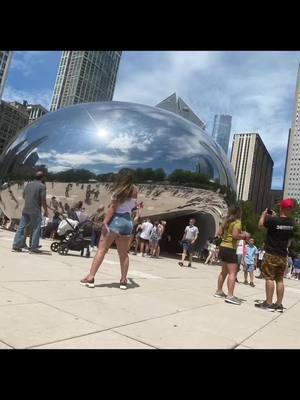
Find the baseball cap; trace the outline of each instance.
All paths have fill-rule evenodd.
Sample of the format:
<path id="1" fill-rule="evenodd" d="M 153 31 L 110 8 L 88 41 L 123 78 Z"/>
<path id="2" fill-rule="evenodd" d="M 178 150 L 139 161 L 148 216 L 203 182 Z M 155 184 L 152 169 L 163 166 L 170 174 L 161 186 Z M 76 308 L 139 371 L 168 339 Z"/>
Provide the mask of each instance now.
<path id="1" fill-rule="evenodd" d="M 295 203 L 293 199 L 283 199 L 279 204 L 281 209 L 289 209 L 289 208 L 291 209 L 295 208 Z"/>

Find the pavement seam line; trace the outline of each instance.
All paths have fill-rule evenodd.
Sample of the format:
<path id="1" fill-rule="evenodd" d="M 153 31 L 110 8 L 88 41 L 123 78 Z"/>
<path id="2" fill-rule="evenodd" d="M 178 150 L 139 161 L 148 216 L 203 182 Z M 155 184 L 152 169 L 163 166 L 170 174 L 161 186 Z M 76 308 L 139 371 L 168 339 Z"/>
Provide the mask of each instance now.
<path id="1" fill-rule="evenodd" d="M 263 329 L 268 326 L 268 325 L 282 316 L 283 316 L 283 314 L 279 314 L 273 318 L 264 325 L 259 328 L 254 332 L 243 340 L 239 345 L 241 345 L 247 340 L 257 333 L 259 330 Z M 300 301 L 300 300 L 299 300 L 288 309 L 287 309 L 286 313 L 287 312 L 292 308 L 297 305 Z"/>
<path id="2" fill-rule="evenodd" d="M 9 349 L 15 349 L 15 347 L 9 344 L 5 341 L 0 338 L 0 342 L 1 342 L 9 347 L 11 348 Z"/>
<path id="3" fill-rule="evenodd" d="M 138 342 L 153 348 L 154 349 L 159 349 L 159 348 L 154 346 L 139 339 L 134 338 L 126 334 L 120 332 L 114 331 L 114 329 L 111 330 L 111 331 L 121 336 L 122 336 L 126 337 L 130 339 Z"/>

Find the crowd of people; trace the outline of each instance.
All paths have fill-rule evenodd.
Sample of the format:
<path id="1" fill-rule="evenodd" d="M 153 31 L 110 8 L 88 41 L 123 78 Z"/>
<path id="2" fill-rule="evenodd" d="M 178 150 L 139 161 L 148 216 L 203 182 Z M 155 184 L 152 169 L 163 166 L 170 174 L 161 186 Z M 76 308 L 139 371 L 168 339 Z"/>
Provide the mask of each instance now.
<path id="1" fill-rule="evenodd" d="M 283 312 L 283 307 L 282 303 L 284 292 L 284 284 L 283 279 L 286 275 L 289 268 L 288 263 L 288 248 L 292 240 L 295 228 L 295 223 L 291 215 L 295 207 L 295 202 L 291 199 L 285 199 L 280 202 L 280 211 L 278 216 L 274 211 L 267 209 L 262 213 L 258 224 L 259 228 L 267 230 L 266 240 L 263 249 L 258 250 L 248 232 L 241 231 L 241 222 L 242 212 L 239 206 L 230 207 L 228 214 L 219 230 L 219 234 L 222 239 L 220 247 L 219 256 L 222 262 L 222 270 L 219 276 L 217 284 L 217 290 L 214 296 L 218 298 L 224 298 L 225 302 L 237 305 L 241 305 L 241 300 L 234 295 L 235 283 L 238 282 L 237 275 L 240 267 L 243 263 L 244 277 L 244 284 L 248 285 L 248 273 L 250 278 L 250 286 L 254 287 L 254 269 L 258 264 L 261 272 L 258 278 L 265 279 L 266 300 L 259 302 L 254 306 L 273 312 L 276 311 Z M 227 277 L 228 294 L 226 295 L 223 290 L 223 286 Z M 275 303 L 273 303 L 273 298 L 275 286 L 277 298 Z M 296 262 L 296 271 L 298 271 L 297 266 Z"/>
<path id="2" fill-rule="evenodd" d="M 160 245 L 165 229 L 166 225 L 166 221 L 161 220 L 157 220 L 152 223 L 151 219 L 147 218 L 140 222 L 140 216 L 135 213 L 134 217 L 135 223 L 133 230 L 133 242 L 130 247 L 134 247 L 133 248 L 132 254 L 141 256 L 146 257 L 159 258 L 160 252 Z M 139 209 L 143 209 L 143 203 L 140 203 Z"/>
<path id="3" fill-rule="evenodd" d="M 133 254 L 156 258 L 160 256 L 160 244 L 166 228 L 166 221 L 142 218 L 144 203 L 138 203 L 138 189 L 133 183 L 132 173 L 126 169 L 120 172 L 111 188 L 111 202 L 106 211 L 104 205 L 99 205 L 95 213 L 89 217 L 86 212 L 83 201 L 79 201 L 73 207 L 69 207 L 63 215 L 57 210 L 63 205 L 53 196 L 48 207 L 46 200 L 46 192 L 45 177 L 42 171 L 37 172 L 34 180 L 26 185 L 23 192 L 24 204 L 21 218 L 13 242 L 13 250 L 19 252 L 26 248 L 32 253 L 40 253 L 39 237 L 45 238 L 47 228 L 50 222 L 48 212 L 49 207 L 53 212 L 51 237 L 54 238 L 62 218 L 68 218 L 82 223 L 89 221 L 92 228 L 91 245 L 96 251 L 89 273 L 79 282 L 83 285 L 94 288 L 95 276 L 112 244 L 115 242 L 119 256 L 121 271 L 120 288 L 126 290 L 130 248 Z M 300 279 L 300 254 L 295 257 L 288 256 L 288 250 L 295 228 L 295 223 L 291 215 L 295 207 L 294 200 L 286 199 L 280 202 L 279 216 L 274 211 L 267 209 L 262 213 L 259 222 L 259 228 L 266 229 L 266 239 L 262 248 L 257 248 L 254 240 L 248 232 L 242 230 L 242 211 L 240 206 L 236 205 L 229 208 L 227 216 L 220 225 L 217 235 L 206 242 L 205 265 L 220 261 L 222 265 L 217 282 L 217 289 L 214 296 L 223 299 L 229 304 L 240 305 L 241 301 L 235 294 L 236 283 L 239 283 L 238 273 L 243 268 L 243 284 L 255 287 L 254 278 L 265 280 L 266 299 L 254 305 L 265 310 L 283 312 L 284 278 Z M 185 228 L 180 242 L 182 247 L 182 256 L 178 264 L 183 268 L 185 259 L 188 255 L 188 267 L 192 267 L 193 257 L 199 233 L 195 218 L 191 218 Z M 227 279 L 227 294 L 222 290 Z M 273 300 L 275 286 L 277 298 L 274 304 Z M 259 275 L 254 276 L 255 269 L 259 270 Z M 27 246 L 26 239 L 29 235 L 30 240 Z M 86 190 L 92 192 L 89 184 Z M 93 195 L 98 198 L 97 190 Z"/>

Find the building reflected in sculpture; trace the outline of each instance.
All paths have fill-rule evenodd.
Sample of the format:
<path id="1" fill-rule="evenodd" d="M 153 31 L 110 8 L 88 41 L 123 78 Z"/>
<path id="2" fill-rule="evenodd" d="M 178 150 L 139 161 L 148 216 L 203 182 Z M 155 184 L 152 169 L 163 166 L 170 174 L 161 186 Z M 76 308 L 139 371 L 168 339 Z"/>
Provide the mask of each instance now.
<path id="1" fill-rule="evenodd" d="M 145 205 L 144 215 L 167 219 L 182 218 L 187 219 L 192 213 L 206 221 L 205 236 L 214 235 L 220 219 L 226 212 L 228 204 L 234 201 L 236 186 L 234 174 L 230 163 L 222 149 L 198 126 L 170 112 L 157 108 L 138 104 L 118 102 L 100 102 L 71 106 L 43 116 L 39 120 L 23 130 L 4 150 L 0 158 L 1 195 L 0 207 L 9 218 L 20 218 L 23 205 L 22 193 L 23 183 L 29 180 L 37 169 L 44 169 L 47 173 L 47 192 L 48 204 L 55 195 L 63 212 L 66 204 L 71 207 L 78 200 L 85 201 L 86 210 L 90 213 L 101 203 L 107 206 L 110 201 L 109 188 L 115 173 L 124 167 L 135 170 L 136 181 L 139 187 L 139 196 Z"/>

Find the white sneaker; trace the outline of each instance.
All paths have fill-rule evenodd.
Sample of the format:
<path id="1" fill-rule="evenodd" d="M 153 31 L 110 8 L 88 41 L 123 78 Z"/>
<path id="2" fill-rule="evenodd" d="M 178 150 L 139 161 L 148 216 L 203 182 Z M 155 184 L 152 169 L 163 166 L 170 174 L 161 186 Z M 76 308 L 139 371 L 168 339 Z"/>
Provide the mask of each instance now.
<path id="1" fill-rule="evenodd" d="M 94 246 L 91 246 L 90 250 L 91 248 L 91 251 L 94 251 Z"/>

